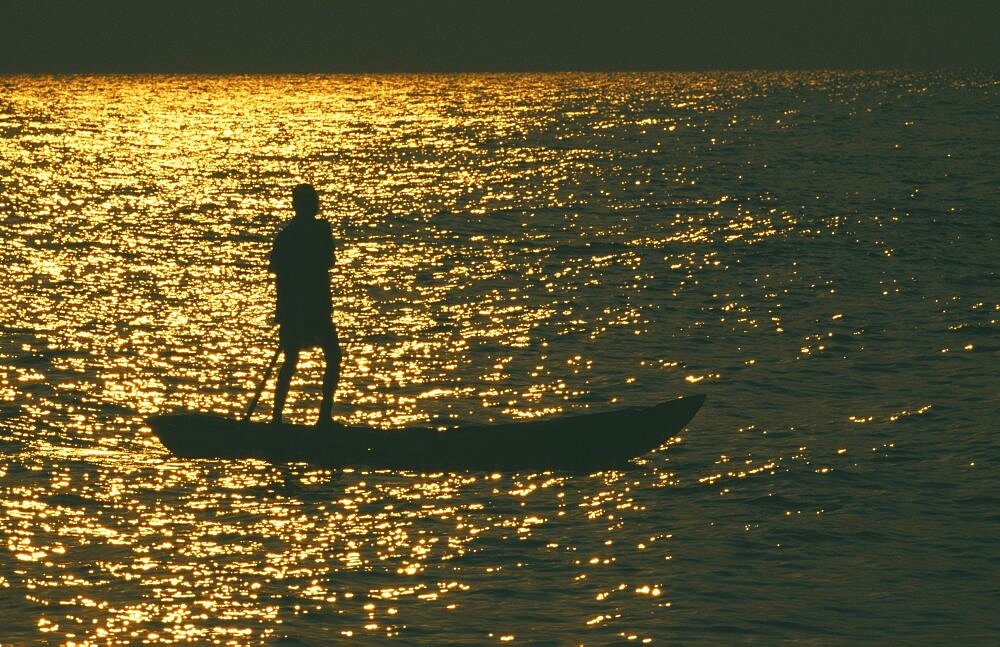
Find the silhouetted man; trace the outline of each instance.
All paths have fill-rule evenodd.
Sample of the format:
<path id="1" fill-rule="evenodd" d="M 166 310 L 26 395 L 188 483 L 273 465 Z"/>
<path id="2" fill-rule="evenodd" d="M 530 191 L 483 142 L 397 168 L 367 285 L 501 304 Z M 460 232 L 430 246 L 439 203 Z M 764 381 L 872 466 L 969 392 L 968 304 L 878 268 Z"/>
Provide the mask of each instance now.
<path id="1" fill-rule="evenodd" d="M 332 230 L 328 221 L 316 217 L 319 211 L 318 194 L 310 184 L 300 184 L 293 189 L 293 207 L 296 215 L 277 235 L 270 255 L 269 270 L 276 275 L 277 299 L 276 317 L 279 324 L 279 340 L 284 359 L 278 374 L 272 422 L 280 423 L 291 379 L 295 371 L 300 350 L 316 346 L 322 348 L 326 363 L 318 425 L 331 424 L 332 400 L 340 375 L 341 353 L 336 329 L 331 319 L 332 311 L 329 274 L 334 258 Z"/>

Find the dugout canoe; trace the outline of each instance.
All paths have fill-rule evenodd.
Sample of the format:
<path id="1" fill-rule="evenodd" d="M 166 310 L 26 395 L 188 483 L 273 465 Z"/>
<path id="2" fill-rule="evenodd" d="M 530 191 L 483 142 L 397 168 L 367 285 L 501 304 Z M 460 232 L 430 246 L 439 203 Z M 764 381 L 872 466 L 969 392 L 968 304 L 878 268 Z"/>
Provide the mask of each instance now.
<path id="1" fill-rule="evenodd" d="M 302 462 L 324 467 L 362 467 L 424 471 L 520 471 L 559 470 L 585 472 L 624 467 L 629 460 L 662 446 L 686 426 L 704 403 L 704 395 L 690 395 L 653 406 L 494 425 L 473 425 L 441 431 L 428 428 L 389 430 L 345 426 L 315 427 L 287 424 L 248 423 L 204 413 L 182 412 L 152 417 L 146 421 L 163 445 L 178 457 L 204 459 L 258 459 L 276 463 Z"/>

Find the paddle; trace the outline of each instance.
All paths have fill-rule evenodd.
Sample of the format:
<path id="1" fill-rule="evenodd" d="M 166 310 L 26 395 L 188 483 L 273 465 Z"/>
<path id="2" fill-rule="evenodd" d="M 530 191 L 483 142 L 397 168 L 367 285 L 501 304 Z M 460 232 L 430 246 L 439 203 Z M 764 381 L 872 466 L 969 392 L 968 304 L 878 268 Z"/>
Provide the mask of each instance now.
<path id="1" fill-rule="evenodd" d="M 274 368 L 281 350 L 280 345 L 276 350 L 265 371 L 263 378 L 258 386 L 254 395 L 241 421 L 245 423 L 249 421 L 252 414 L 258 403 L 267 382 Z"/>

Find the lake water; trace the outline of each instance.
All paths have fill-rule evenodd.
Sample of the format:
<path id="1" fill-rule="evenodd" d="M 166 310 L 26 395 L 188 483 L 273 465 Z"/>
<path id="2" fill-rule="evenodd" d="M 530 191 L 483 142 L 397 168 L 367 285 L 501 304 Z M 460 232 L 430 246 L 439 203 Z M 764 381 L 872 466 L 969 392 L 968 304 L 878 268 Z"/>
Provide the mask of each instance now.
<path id="1" fill-rule="evenodd" d="M 1000 641 L 998 445 L 1000 322 L 1000 83 L 988 73 L 813 73 L 220 77 L 0 77 L 0 226 L 4 267 L 0 280 L 0 644 L 319 644 L 348 640 L 435 644 L 713 644 L 784 641 L 824 644 Z M 273 285 L 265 260 L 273 235 L 290 214 L 290 188 L 303 180 L 315 184 L 340 243 L 333 277 L 336 318 L 346 353 L 336 415 L 348 422 L 387 428 L 512 420 L 652 404 L 687 393 L 707 394 L 706 404 L 684 433 L 628 470 L 599 473 L 415 473 L 174 459 L 143 424 L 148 415 L 183 408 L 239 415 L 274 352 Z M 285 418 L 306 424 L 316 417 L 323 358 L 317 350 L 301 362 Z M 270 386 L 256 415 L 269 415 Z"/>

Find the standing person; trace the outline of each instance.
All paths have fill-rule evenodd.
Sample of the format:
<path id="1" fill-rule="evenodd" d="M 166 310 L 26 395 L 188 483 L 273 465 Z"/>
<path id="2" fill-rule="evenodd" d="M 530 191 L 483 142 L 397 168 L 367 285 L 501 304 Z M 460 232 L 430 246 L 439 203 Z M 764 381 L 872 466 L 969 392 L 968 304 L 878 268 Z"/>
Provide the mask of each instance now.
<path id="1" fill-rule="evenodd" d="M 329 272 L 334 260 L 333 238 L 330 222 L 316 217 L 320 209 L 318 194 L 311 184 L 299 184 L 292 191 L 295 216 L 277 235 L 269 259 L 269 270 L 276 275 L 277 300 L 276 317 L 279 327 L 279 341 L 284 360 L 278 374 L 272 418 L 272 424 L 279 424 L 300 351 L 318 345 L 323 351 L 326 364 L 322 387 L 322 398 L 317 425 L 332 425 L 332 400 L 339 378 L 342 355 L 336 329 L 333 323 Z"/>

